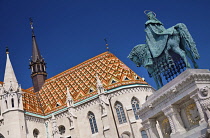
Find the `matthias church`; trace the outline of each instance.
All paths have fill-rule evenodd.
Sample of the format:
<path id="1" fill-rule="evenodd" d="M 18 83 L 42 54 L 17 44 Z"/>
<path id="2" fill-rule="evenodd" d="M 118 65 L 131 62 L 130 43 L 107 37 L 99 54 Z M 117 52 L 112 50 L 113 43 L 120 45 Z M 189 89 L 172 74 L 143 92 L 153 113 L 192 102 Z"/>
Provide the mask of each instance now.
<path id="1" fill-rule="evenodd" d="M 30 61 L 31 78 L 34 86 L 27 88 L 21 88 L 12 66 L 12 63 L 9 57 L 9 49 L 5 51 L 7 56 L 4 74 L 4 79 L 0 84 L 0 138 L 176 138 L 200 138 L 208 137 L 210 132 L 209 126 L 210 110 L 209 112 L 210 98 L 210 71 L 206 69 L 187 69 L 160 89 L 156 90 L 149 85 L 144 79 L 133 71 L 112 53 L 108 51 L 100 54 L 58 74 L 52 78 L 47 78 L 46 62 L 40 53 L 34 31 L 32 26 L 32 57 Z"/>

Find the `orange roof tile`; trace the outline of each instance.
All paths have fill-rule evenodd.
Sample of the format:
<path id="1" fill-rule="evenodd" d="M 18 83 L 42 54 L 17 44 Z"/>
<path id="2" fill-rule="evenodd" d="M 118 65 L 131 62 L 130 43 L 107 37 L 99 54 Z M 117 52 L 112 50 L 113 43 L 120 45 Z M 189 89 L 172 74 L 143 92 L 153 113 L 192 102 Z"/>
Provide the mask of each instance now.
<path id="1" fill-rule="evenodd" d="M 96 87 L 96 73 L 99 77 L 104 86 L 104 88 L 108 90 L 121 86 L 131 84 L 148 84 L 139 77 L 139 76 L 128 67 L 113 54 L 109 52 L 105 52 L 88 60 L 59 74 L 51 78 L 47 79 L 39 92 L 33 94 L 33 87 L 27 89 L 23 99 L 24 103 L 24 108 L 26 111 L 45 115 L 66 107 L 66 88 L 68 87 L 70 91 L 75 103 L 83 100 L 96 94 L 97 94 Z"/>

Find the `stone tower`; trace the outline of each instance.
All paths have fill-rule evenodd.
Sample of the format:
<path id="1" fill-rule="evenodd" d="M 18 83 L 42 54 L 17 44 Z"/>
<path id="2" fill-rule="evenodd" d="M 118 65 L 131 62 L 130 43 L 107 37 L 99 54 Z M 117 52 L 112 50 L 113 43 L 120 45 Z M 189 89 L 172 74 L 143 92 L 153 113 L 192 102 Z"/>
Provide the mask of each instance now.
<path id="1" fill-rule="evenodd" d="M 46 65 L 46 64 L 43 57 L 41 56 L 38 46 L 36 42 L 36 40 L 34 32 L 33 23 L 31 19 L 30 25 L 31 23 L 32 35 L 32 58 L 30 62 L 31 75 L 32 80 L 34 89 L 34 93 L 35 92 L 39 91 L 47 78 Z"/>
<path id="2" fill-rule="evenodd" d="M 18 84 L 12 65 L 10 61 L 8 49 L 7 48 L 6 54 L 7 52 L 7 58 L 5 70 L 4 79 L 4 84 L 0 86 L 1 102 L 2 119 L 4 122 L 4 129 L 2 129 L 2 134 L 3 134 L 8 138 L 13 138 L 17 137 L 26 138 L 26 130 L 24 114 L 22 99 L 22 95 L 23 93 L 21 88 Z"/>

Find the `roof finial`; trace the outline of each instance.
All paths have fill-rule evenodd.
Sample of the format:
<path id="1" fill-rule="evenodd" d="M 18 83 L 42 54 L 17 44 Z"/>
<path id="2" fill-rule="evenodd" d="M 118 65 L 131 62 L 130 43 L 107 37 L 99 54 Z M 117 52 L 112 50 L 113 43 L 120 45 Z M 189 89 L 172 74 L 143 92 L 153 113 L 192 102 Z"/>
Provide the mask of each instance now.
<path id="1" fill-rule="evenodd" d="M 9 49 L 10 48 L 6 47 L 6 54 L 9 54 Z"/>
<path id="2" fill-rule="evenodd" d="M 29 19 L 31 27 L 32 31 L 33 29 L 33 19 L 30 17 Z"/>
<path id="3" fill-rule="evenodd" d="M 30 16 L 29 20 L 30 22 L 30 26 L 32 31 L 32 35 L 34 35 L 34 29 L 33 24 L 33 20 Z"/>
<path id="4" fill-rule="evenodd" d="M 108 52 L 109 50 L 108 43 L 106 38 L 104 38 L 105 44 L 106 42 L 106 48 Z"/>

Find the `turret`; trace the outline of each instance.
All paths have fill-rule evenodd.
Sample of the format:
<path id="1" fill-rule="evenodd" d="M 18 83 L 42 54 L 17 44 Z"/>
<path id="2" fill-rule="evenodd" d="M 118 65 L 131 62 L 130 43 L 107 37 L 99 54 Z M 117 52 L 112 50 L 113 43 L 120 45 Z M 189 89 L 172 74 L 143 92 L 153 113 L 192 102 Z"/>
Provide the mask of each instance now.
<path id="1" fill-rule="evenodd" d="M 30 66 L 29 64 L 31 71 L 31 76 L 33 84 L 34 90 L 34 92 L 38 92 L 41 88 L 47 78 L 46 66 L 46 62 L 45 62 L 43 57 L 41 55 L 37 44 L 34 32 L 34 29 L 32 20 L 30 20 L 31 27 L 32 33 L 32 57 L 30 61 Z"/>
<path id="2" fill-rule="evenodd" d="M 19 85 L 18 84 L 13 68 L 9 57 L 9 52 L 8 47 L 6 50 L 7 58 L 4 77 L 4 82 L 3 86 L 1 86 L 2 104 L 2 114 L 7 111 L 12 110 L 18 109 L 19 110 L 23 110 L 22 95 L 23 93 Z"/>
<path id="3" fill-rule="evenodd" d="M 4 81 L 3 86 L 0 86 L 1 100 L 1 112 L 2 116 L 0 118 L 4 120 L 4 128 L 7 128 L 3 130 L 2 129 L 2 133 L 7 134 L 9 138 L 10 137 L 17 137 L 26 138 L 24 111 L 23 109 L 22 96 L 23 93 L 20 86 L 17 81 L 11 62 L 9 56 L 9 52 L 7 47 L 6 51 L 7 57 L 5 71 L 4 77 Z"/>

